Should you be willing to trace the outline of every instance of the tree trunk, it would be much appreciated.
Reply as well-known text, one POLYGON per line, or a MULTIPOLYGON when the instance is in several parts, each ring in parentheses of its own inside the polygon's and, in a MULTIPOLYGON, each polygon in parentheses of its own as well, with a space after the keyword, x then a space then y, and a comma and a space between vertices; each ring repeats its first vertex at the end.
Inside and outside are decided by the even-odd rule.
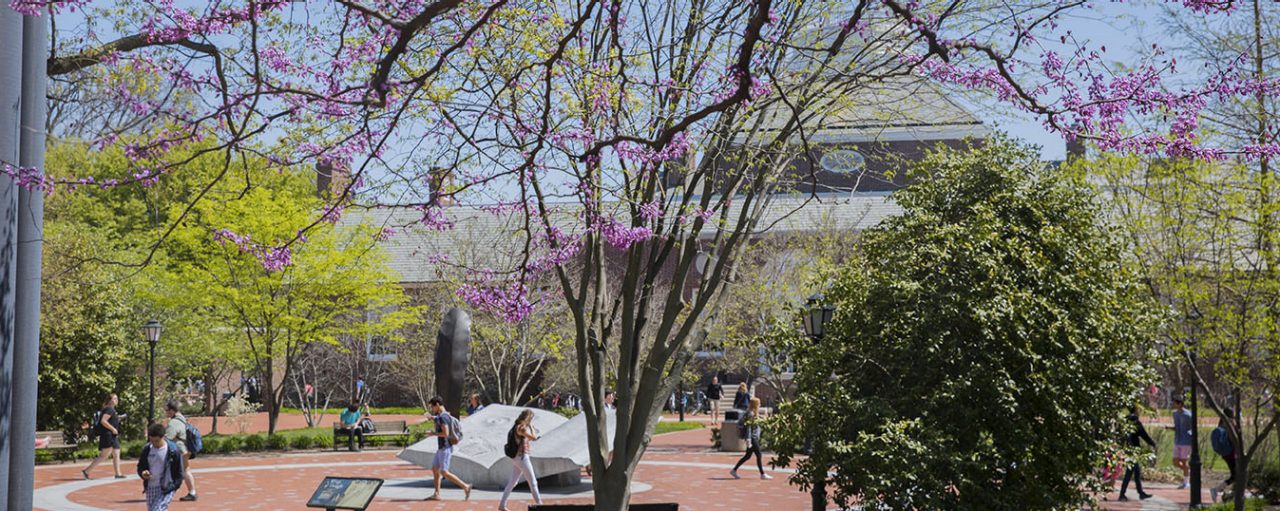
POLYGON ((264 371, 264 382, 259 384, 259 392, 263 397, 264 403, 267 407, 269 420, 268 435, 274 434, 276 430, 279 413, 279 408, 276 396, 276 387, 274 383, 274 361, 269 358, 264 371), (266 392, 262 391, 262 387, 265 387, 266 392))
POLYGON ((595 497, 595 511, 625 511, 629 507, 631 474, 619 466, 614 470, 606 471, 603 477, 593 481, 595 497))
POLYGON ((1237 457, 1236 462, 1236 477, 1233 483, 1232 491, 1234 503, 1233 504, 1235 511, 1245 511, 1246 490, 1248 478, 1249 456, 1242 455, 1237 457))

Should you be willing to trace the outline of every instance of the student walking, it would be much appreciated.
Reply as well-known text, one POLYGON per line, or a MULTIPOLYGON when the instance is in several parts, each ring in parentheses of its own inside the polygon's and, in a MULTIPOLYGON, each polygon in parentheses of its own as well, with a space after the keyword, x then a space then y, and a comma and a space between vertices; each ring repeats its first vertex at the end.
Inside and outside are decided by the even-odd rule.
POLYGON ((739 383, 739 385, 734 398, 734 408, 743 410, 747 409, 749 405, 749 401, 752 397, 745 382, 739 383))
POLYGON ((191 454, 187 447, 187 418, 179 410, 179 406, 176 401, 170 400, 165 403, 165 412, 169 419, 168 423, 165 429, 165 439, 174 443, 183 459, 183 477, 188 493, 178 500, 182 501, 197 501, 197 496, 194 477, 191 472, 190 467, 191 454))
POLYGON ((464 500, 469 500, 472 488, 449 470, 453 447, 460 439, 460 430, 457 420, 450 415, 443 405, 442 397, 431 397, 429 403, 431 411, 434 416, 434 433, 427 435, 438 437, 438 448, 433 460, 432 469, 434 481, 434 493, 424 500, 441 500, 440 494, 442 478, 446 478, 464 490, 464 500))
POLYGON ((98 444, 101 454, 91 462, 89 466, 82 470, 82 474, 85 479, 90 479, 90 471, 100 463, 108 458, 112 459, 115 478, 120 479, 125 478, 120 469, 120 447, 119 440, 120 416, 115 408, 118 404, 118 396, 113 393, 108 395, 102 404, 102 408, 94 415, 94 422, 91 427, 98 438, 98 444))
MULTIPOLYGON (((1141 500, 1150 499, 1152 495, 1144 492, 1142 486, 1141 459, 1135 457, 1127 468, 1124 474, 1118 499, 1120 501, 1127 501, 1126 491, 1132 476, 1136 490, 1141 500)), ((1127 419, 1130 423, 1132 429, 1127 438, 1128 446, 1138 448, 1143 440, 1154 449, 1156 445, 1145 429, 1141 421, 1140 416, 1136 408, 1131 406, 1129 415, 1127 419)))
POLYGON ((1176 394, 1173 398, 1174 409, 1172 415, 1174 435, 1174 445, 1172 455, 1172 463, 1181 470, 1183 477, 1182 482, 1178 489, 1185 489, 1189 484, 1190 467, 1188 463, 1192 448, 1192 436, 1193 420, 1191 412, 1184 407, 1184 397, 1176 394))
POLYGON ((710 403, 710 408, 712 417, 710 423, 714 426, 718 424, 718 418, 720 411, 720 401, 723 396, 723 391, 717 377, 713 376, 705 394, 710 403))
POLYGON ((738 468, 750 459, 754 454, 761 479, 767 480, 773 478, 764 472, 760 444, 761 427, 758 422, 760 399, 752 397, 748 402, 749 408, 740 420, 739 430, 747 441, 747 451, 730 472, 731 476, 736 479, 740 478, 737 472, 738 468))
POLYGON ((529 455, 532 442, 537 440, 538 436, 531 423, 534 415, 531 410, 525 409, 518 417, 509 432, 505 452, 512 459, 513 465, 512 473, 499 504, 498 511, 508 511, 506 503, 514 488, 523 477, 528 484, 535 503, 539 505, 543 504, 539 491, 536 478, 529 455))
POLYGON ((144 445, 137 463, 137 473, 144 481, 144 491, 148 511, 167 511, 178 489, 182 486, 184 469, 183 459, 175 443, 165 438, 165 426, 155 423, 148 428, 148 443, 144 445))
MULTIPOLYGON (((1219 424, 1211 433, 1211 444, 1214 450, 1225 462, 1229 471, 1229 477, 1210 490, 1211 502, 1217 502, 1219 495, 1224 493, 1234 482, 1236 477, 1236 449, 1231 439, 1226 419, 1220 417, 1219 424)), ((1234 409, 1228 408, 1224 410, 1225 417, 1234 417, 1234 409)))

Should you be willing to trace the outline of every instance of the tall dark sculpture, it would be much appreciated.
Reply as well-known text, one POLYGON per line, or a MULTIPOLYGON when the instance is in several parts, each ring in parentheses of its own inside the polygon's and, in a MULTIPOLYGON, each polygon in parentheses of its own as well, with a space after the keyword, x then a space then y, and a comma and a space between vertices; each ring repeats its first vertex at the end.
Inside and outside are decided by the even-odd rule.
POLYGON ((456 414, 461 410, 467 365, 469 361, 470 317, 466 312, 458 308, 452 308, 444 314, 438 335, 435 362, 436 392, 443 398, 445 406, 451 413, 456 414))

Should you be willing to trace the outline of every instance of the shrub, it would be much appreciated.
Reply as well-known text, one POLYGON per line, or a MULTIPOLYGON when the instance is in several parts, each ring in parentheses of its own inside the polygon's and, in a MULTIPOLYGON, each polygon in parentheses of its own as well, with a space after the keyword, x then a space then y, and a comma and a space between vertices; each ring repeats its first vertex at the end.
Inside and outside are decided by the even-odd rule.
POLYGON ((581 413, 578 409, 572 407, 562 406, 563 407, 556 408, 554 412, 571 419, 581 413))
POLYGON ((315 440, 312 436, 304 434, 293 437, 291 447, 295 449, 310 449, 313 445, 315 440))
POLYGON ((122 457, 133 458, 137 458, 141 455, 141 451, 144 443, 143 441, 129 441, 121 444, 121 453, 122 457))
POLYGON ((333 448, 333 438, 332 433, 318 433, 314 438, 314 446, 321 448, 333 448))
POLYGON ((260 434, 252 434, 247 436, 243 437, 243 450, 250 451, 260 451, 265 449, 267 444, 267 438, 260 434))
POLYGON ((287 450, 290 444, 289 438, 279 434, 272 434, 267 437, 266 442, 267 447, 272 450, 287 450))
MULTIPOLYGON (((1263 511, 1266 507, 1266 502, 1262 499, 1245 499, 1245 511, 1263 511)), ((1208 511, 1235 511, 1234 502, 1227 501, 1216 504, 1201 509, 1208 511)))
POLYGON ((233 453, 239 450, 243 444, 241 437, 231 436, 220 437, 218 444, 219 449, 215 453, 228 454, 233 453))
POLYGON ((218 444, 222 441, 221 437, 215 436, 212 437, 206 436, 202 438, 203 448, 201 453, 211 453, 218 452, 219 446, 218 444))
POLYGON ((1248 488, 1270 504, 1280 503, 1280 462, 1273 460, 1268 460, 1250 468, 1248 488))

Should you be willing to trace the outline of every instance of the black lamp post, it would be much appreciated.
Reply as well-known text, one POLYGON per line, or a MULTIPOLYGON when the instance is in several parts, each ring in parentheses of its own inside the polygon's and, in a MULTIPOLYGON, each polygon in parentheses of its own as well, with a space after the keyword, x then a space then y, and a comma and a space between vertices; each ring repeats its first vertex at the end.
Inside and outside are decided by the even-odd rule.
POLYGON ((160 337, 162 329, 161 323, 154 319, 150 319, 142 328, 144 336, 149 345, 150 398, 150 406, 148 418, 148 426, 155 422, 155 390, 154 386, 155 374, 154 360, 155 358, 155 349, 160 337))
POLYGON ((1202 507, 1201 494, 1202 487, 1201 474, 1201 459, 1199 445, 1198 398, 1197 380, 1194 374, 1196 370, 1197 351, 1187 342, 1188 355, 1191 366, 1192 375, 1191 380, 1190 399, 1192 422, 1192 448, 1189 461, 1190 475, 1190 509, 1196 509, 1202 507))
MULTIPOLYGON (((825 336, 825 328, 832 318, 834 311, 834 307, 825 303, 825 297, 821 294, 815 294, 807 299, 803 320, 805 332, 815 344, 825 336)), ((827 505, 825 482, 826 469, 822 468, 818 480, 814 482, 813 488, 811 492, 812 504, 812 511, 825 511, 827 505)), ((813 452, 820 458, 821 442, 813 444, 813 452)))

